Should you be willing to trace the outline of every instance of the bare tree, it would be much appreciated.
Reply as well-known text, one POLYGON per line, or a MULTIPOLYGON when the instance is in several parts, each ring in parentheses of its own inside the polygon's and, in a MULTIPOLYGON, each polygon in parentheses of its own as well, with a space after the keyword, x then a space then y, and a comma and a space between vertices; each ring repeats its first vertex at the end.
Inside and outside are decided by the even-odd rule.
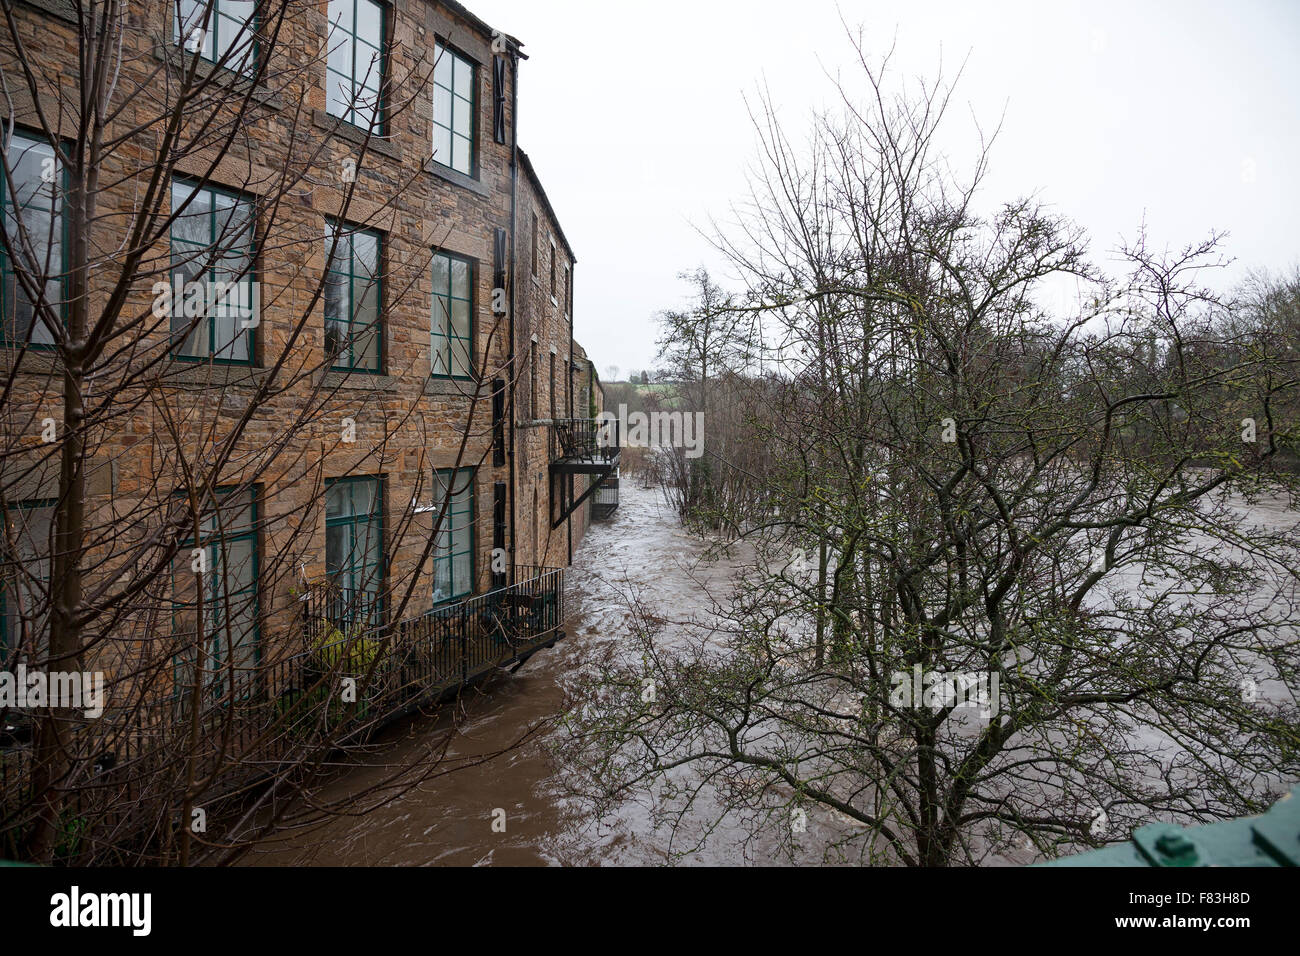
POLYGON ((776 377, 737 376, 776 408, 759 495, 745 497, 727 519, 753 546, 757 557, 711 625, 669 625, 643 608, 627 664, 602 671, 575 691, 575 700, 601 700, 595 720, 576 712, 566 757, 583 792, 600 802, 647 792, 679 836, 708 832, 723 814, 747 818, 753 838, 792 852, 803 840, 791 817, 821 813, 839 835, 821 848, 827 857, 933 866, 979 862, 992 854, 1049 855, 1118 838, 1152 818, 1208 819, 1261 811, 1297 776, 1298 535, 1293 516, 1297 477, 1278 463, 1294 452, 1297 355, 1283 338, 1204 285, 1204 271, 1222 264, 1214 238, 1175 254, 1156 254, 1141 240, 1120 251, 1128 273, 1115 278, 1089 261, 1082 232, 1031 199, 990 208, 979 189, 990 148, 984 143, 963 180, 938 147, 953 87, 942 80, 913 94, 894 91, 857 43, 862 73, 841 87, 842 109, 821 117, 806 148, 793 145, 768 105, 758 115, 762 162, 737 227, 719 242, 747 283, 728 311, 762 333, 749 343, 776 377), (1284 520, 1269 527, 1249 515, 1261 500, 1279 508, 1284 520), (1071 307, 1058 306, 1061 284, 1078 291, 1071 307), (706 817, 696 832, 683 825, 692 812, 706 817))

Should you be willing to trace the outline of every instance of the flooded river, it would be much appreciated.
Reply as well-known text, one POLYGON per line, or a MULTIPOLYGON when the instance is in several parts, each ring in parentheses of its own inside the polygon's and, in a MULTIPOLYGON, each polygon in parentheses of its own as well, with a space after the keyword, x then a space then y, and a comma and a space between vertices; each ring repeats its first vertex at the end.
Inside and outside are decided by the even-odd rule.
MULTIPOLYGON (((449 754, 459 761, 511 751, 426 783, 362 817, 338 819, 303 836, 252 851, 243 862, 258 865, 561 865, 665 862, 645 815, 632 805, 620 812, 618 819, 601 821, 564 798, 547 751, 548 728, 511 750, 514 744, 558 713, 563 704, 565 681, 594 656, 602 654, 628 632, 627 588, 632 587, 651 606, 674 614, 703 587, 723 591, 734 569, 728 563, 703 561, 704 544, 682 532, 659 494, 624 480, 620 509, 610 521, 592 525, 569 573, 566 639, 528 662, 518 673, 495 680, 484 695, 471 694, 463 727, 449 754), (505 809, 505 833, 493 832, 493 812, 505 809)), ((385 766, 409 760, 444 726, 430 719, 403 727, 389 750, 375 756, 372 765, 351 770, 329 786, 323 797, 336 799, 382 780, 385 766)), ((713 863, 742 862, 738 859, 713 858, 713 863)))
MULTIPOLYGON (((731 562, 704 560, 705 544, 682 531, 659 494, 624 481, 621 509, 611 521, 592 526, 569 574, 566 640, 533 658, 518 673, 501 677, 467 700, 464 723, 448 754, 453 760, 471 765, 424 783, 364 815, 334 819, 321 828, 253 849, 242 862, 257 865, 604 865, 666 863, 670 833, 654 831, 647 808, 631 803, 620 806, 612 818, 601 819, 564 793, 546 745, 560 731, 546 724, 563 708, 566 687, 586 664, 601 658, 625 640, 630 630, 627 594, 632 588, 650 610, 672 619, 705 612, 710 603, 704 591, 722 597, 736 568, 731 562), (505 811, 505 832, 499 832, 499 811, 505 811)), ((387 766, 409 764, 446 732, 447 721, 415 720, 388 735, 385 749, 328 784, 322 798, 339 800, 384 780, 387 766)), ((722 865, 772 862, 775 848, 745 839, 747 830, 739 821, 730 829, 726 821, 683 862, 722 865)), ((807 852, 796 855, 797 862, 822 862, 819 846, 844 835, 851 822, 818 814, 808 820, 807 852)), ((1252 508, 1252 517, 1274 527, 1293 524, 1297 517, 1280 501, 1252 508)), ((1265 696, 1284 700, 1291 691, 1273 686, 1265 696)), ((1034 855, 989 862, 1028 863, 1034 855)), ((710 807, 700 806, 699 820, 708 820, 710 807)))

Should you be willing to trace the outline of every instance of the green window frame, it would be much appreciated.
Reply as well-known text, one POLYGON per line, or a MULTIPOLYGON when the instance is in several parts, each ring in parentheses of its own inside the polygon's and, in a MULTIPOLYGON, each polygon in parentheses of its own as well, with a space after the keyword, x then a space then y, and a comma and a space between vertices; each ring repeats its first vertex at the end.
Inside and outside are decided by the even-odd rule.
POLYGON ((37 611, 43 606, 44 614, 48 614, 50 595, 34 593, 34 589, 43 587, 48 593, 50 573, 51 534, 55 518, 56 501, 52 499, 34 499, 11 504, 5 517, 7 526, 3 542, 5 557, 0 575, 0 664, 6 663, 11 652, 17 647, 24 619, 33 624, 38 636, 31 651, 37 664, 44 659, 49 630, 41 625, 37 611), (46 525, 43 535, 37 533, 40 526, 33 527, 31 516, 37 512, 49 512, 41 517, 46 525), (15 543, 20 550, 15 556, 9 548, 15 543), (28 553, 21 553, 25 544, 28 553), (46 632, 42 641, 40 631, 46 632), (21 526, 14 520, 21 519, 21 526))
POLYGON ((385 579, 384 536, 384 480, 382 476, 355 476, 326 481, 326 573, 333 595, 330 603, 347 619, 334 624, 373 626, 382 619, 385 579))
POLYGON ((259 22, 256 0, 173 0, 173 42, 187 52, 245 75, 256 73, 259 51, 257 32, 259 22))
POLYGON ((23 223, 35 258, 23 268, 26 273, 46 276, 46 301, 55 304, 61 320, 64 309, 63 283, 66 263, 67 225, 63 197, 67 189, 66 172, 55 149, 48 141, 16 129, 5 148, 5 160, 17 191, 17 201, 6 176, 0 175, 0 220, 8 242, 0 242, 0 344, 15 347, 53 348, 55 335, 20 285, 6 245, 19 246, 19 220, 23 223), (48 259, 53 276, 47 274, 45 264, 48 259))
POLYGON ((376 135, 384 135, 383 87, 385 77, 387 6, 374 0, 330 0, 326 88, 328 113, 362 129, 372 129, 376 135))
POLYGON ((383 311, 381 270, 383 239, 378 231, 353 229, 326 219, 325 252, 327 262, 324 288, 325 344, 333 369, 381 374, 383 369, 383 311))
POLYGON ((172 213, 184 207, 184 212, 174 216, 169 230, 172 297, 168 305, 174 358, 192 361, 211 361, 223 364, 252 365, 255 360, 254 330, 258 319, 256 215, 256 202, 249 197, 211 185, 203 185, 178 177, 172 183, 172 213), (186 293, 203 281, 207 286, 196 315, 190 315, 193 298, 186 293), (211 292, 231 284, 238 290, 235 299, 211 292))
POLYGON ((475 263, 470 259, 443 252, 434 252, 432 269, 431 374, 436 378, 471 379, 475 373, 474 354, 475 319, 474 314, 475 263))
POLYGON ((435 62, 433 80, 433 162, 471 177, 477 177, 477 129, 478 87, 477 64, 438 41, 435 45, 435 62))
POLYGON ((433 566, 433 602, 435 606, 472 596, 475 590, 475 548, 476 470, 472 468, 435 470, 433 487, 433 514, 435 521, 446 504, 446 513, 435 535, 433 566))
MULTIPOLYGON (((172 627, 176 635, 188 634, 187 624, 197 631, 197 620, 188 620, 190 615, 197 616, 198 596, 193 568, 194 550, 203 549, 205 560, 203 591, 205 662, 202 693, 210 699, 223 699, 232 682, 235 699, 248 699, 254 690, 262 654, 259 577, 260 565, 259 500, 258 488, 226 487, 216 489, 215 500, 206 505, 200 518, 201 536, 197 544, 192 537, 183 539, 173 563, 172 627)), ((198 639, 174 658, 174 700, 186 701, 193 686, 198 639)))

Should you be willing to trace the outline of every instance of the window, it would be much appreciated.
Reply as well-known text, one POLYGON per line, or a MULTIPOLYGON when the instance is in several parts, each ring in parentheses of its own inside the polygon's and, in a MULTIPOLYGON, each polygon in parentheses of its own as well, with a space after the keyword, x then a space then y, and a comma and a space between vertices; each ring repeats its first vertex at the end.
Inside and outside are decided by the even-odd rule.
POLYGON ((258 307, 255 274, 255 206, 251 200, 217 188, 175 180, 172 189, 173 212, 179 211, 170 229, 172 286, 171 329, 175 353, 183 359, 212 359, 223 362, 251 364, 253 357, 253 330, 256 325, 258 307))
POLYGON ((255 0, 174 0, 173 40, 188 52, 246 74, 252 74, 256 70, 255 0))
POLYGON ((201 621, 205 655, 201 684, 209 696, 220 701, 246 696, 254 684, 259 657, 257 505, 253 490, 218 489, 215 502, 206 507, 200 521, 202 539, 183 542, 173 564, 173 636, 183 643, 175 661, 176 699, 186 701, 194 690, 201 621))
POLYGON ((382 293, 380 276, 381 238, 377 232, 342 228, 327 220, 325 237, 327 264, 324 293, 326 350, 335 369, 379 373, 382 368, 382 328, 381 319, 382 293))
POLYGON ((433 296, 431 350, 432 373, 435 377, 468 378, 473 375, 473 264, 468 260, 445 253, 435 253, 433 257, 433 296))
POLYGON ((474 176, 476 159, 475 136, 477 101, 476 65, 438 42, 435 46, 435 61, 433 83, 433 158, 435 162, 469 176, 474 176))
POLYGON ((23 660, 30 666, 43 666, 48 649, 48 630, 50 559, 55 509, 53 501, 29 501, 8 508, 3 546, 5 557, 0 584, 0 662, 12 667, 12 661, 23 660))
POLYGON ((3 201, 3 227, 8 246, 15 250, 12 258, 5 250, 6 243, 0 243, 0 335, 6 343, 17 345, 52 345, 55 339, 47 315, 60 313, 63 257, 62 177, 57 157, 51 145, 14 132, 5 150, 4 158, 12 179, 12 191, 6 177, 0 175, 0 197, 3 201), (29 277, 28 285, 39 286, 44 278, 45 309, 34 299, 20 277, 29 277))
POLYGON ((385 10, 382 4, 373 0, 330 0, 327 72, 327 111, 357 127, 382 133, 383 118, 381 97, 384 75, 385 10))
POLYGON ((539 221, 536 211, 532 215, 531 252, 532 254, 531 259, 532 263, 531 270, 533 276, 539 275, 539 258, 540 254, 539 247, 539 221))
POLYGON ((573 311, 573 267, 570 265, 565 268, 565 312, 566 316, 572 317, 573 311))
POLYGON ((326 493, 326 569, 331 591, 331 620, 343 630, 376 624, 382 605, 384 574, 383 535, 383 488, 381 478, 365 477, 341 479, 328 483, 326 493))
POLYGON ((530 393, 529 412, 533 420, 539 419, 537 399, 537 342, 535 338, 530 344, 529 371, 530 393))
POLYGON ((434 551, 434 580, 433 603, 437 604, 471 595, 474 590, 474 471, 469 469, 435 471, 433 488, 435 520, 446 503, 446 514, 437 530, 434 551))
POLYGON ((557 273, 558 263, 558 257, 555 243, 551 240, 550 245, 550 280, 549 285, 551 298, 553 302, 557 302, 558 284, 558 277, 557 273))
POLYGON ((556 414, 556 354, 553 350, 550 354, 549 398, 550 417, 553 421, 559 417, 556 414))

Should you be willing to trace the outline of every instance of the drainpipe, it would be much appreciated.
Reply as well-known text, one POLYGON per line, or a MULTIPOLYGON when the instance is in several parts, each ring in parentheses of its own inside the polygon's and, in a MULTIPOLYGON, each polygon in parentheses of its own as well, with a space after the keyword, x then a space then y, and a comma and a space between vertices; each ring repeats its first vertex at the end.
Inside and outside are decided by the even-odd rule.
POLYGON ((509 272, 508 330, 509 344, 509 446, 507 451, 509 466, 509 516, 510 580, 512 585, 518 583, 516 572, 517 541, 516 528, 517 467, 516 404, 516 391, 518 380, 516 364, 515 321, 517 266, 517 195, 519 165, 518 154, 518 95, 519 59, 517 46, 510 44, 512 113, 511 118, 511 192, 509 272))
MULTIPOLYGON (((568 278, 569 288, 565 303, 568 310, 570 341, 568 355, 566 361, 566 385, 568 417, 572 421, 576 412, 573 405, 574 347, 574 310, 573 301, 576 296, 576 258, 570 249, 571 259, 568 278)), ((568 548, 568 558, 567 565, 571 567, 573 563, 573 530, 572 525, 574 514, 571 513, 567 522, 568 548)), ((575 478, 570 477, 570 501, 573 501, 575 478)))

